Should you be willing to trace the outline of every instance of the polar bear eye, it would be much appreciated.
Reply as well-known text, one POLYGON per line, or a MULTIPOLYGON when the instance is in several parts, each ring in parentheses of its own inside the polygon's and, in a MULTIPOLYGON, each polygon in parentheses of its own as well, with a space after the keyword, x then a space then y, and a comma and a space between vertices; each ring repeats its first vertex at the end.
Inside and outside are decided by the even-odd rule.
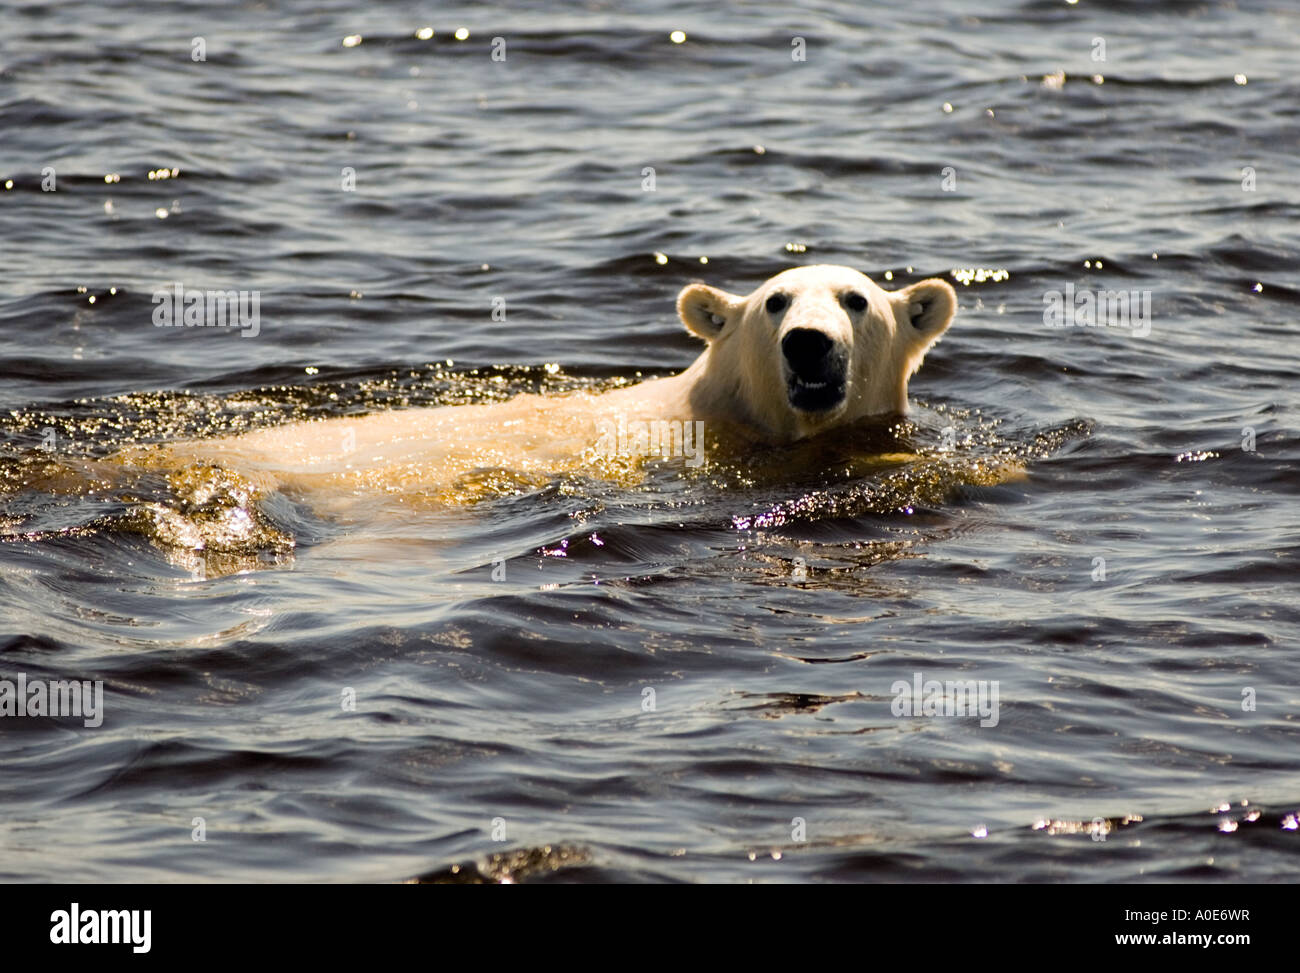
POLYGON ((850 291, 841 296, 842 304, 850 311, 854 313, 860 313, 866 309, 868 303, 866 298, 861 294, 855 291, 850 291))
POLYGON ((767 298, 765 305, 767 311, 772 314, 778 314, 784 310, 788 304, 788 299, 785 294, 778 293, 774 293, 767 298))

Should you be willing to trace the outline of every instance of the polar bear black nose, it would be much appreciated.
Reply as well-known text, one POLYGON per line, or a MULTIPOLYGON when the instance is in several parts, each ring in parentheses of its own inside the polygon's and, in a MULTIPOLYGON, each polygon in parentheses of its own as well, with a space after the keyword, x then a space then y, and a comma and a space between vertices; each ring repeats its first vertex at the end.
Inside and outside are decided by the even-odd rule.
POLYGON ((824 367, 828 356, 833 346, 831 339, 822 331, 799 327, 788 332, 781 342, 782 351, 793 372, 798 375, 806 375, 820 372, 824 367))

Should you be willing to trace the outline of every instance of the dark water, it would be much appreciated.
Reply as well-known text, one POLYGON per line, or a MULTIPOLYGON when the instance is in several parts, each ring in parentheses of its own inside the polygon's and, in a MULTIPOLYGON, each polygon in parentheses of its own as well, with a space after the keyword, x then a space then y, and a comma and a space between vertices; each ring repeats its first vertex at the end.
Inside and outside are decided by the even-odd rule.
POLYGON ((10 880, 397 880, 407 878, 674 880, 1214 881, 1295 879, 1300 865, 1300 585, 1300 344, 1300 8, 1286 2, 945 2, 926 4, 626 3, 478 5, 429 13, 423 4, 8 4, 0 56, 0 316, 0 678, 104 680, 104 725, 50 718, 0 719, 0 877, 10 880), (788 265, 850 263, 888 288, 930 275, 957 282, 961 311, 911 386, 915 409, 899 434, 941 465, 845 474, 829 445, 797 449, 775 483, 732 472, 687 482, 664 471, 639 488, 570 478, 480 503, 363 528, 319 518, 295 496, 247 497, 159 480, 126 492, 58 489, 57 469, 137 443, 414 405, 469 401, 679 370, 699 352, 672 313, 676 291, 695 278, 742 293, 788 265), (261 292, 261 334, 153 328, 151 293, 173 284, 261 292), (1044 293, 1065 288, 1151 292, 1151 329, 1044 327, 1044 293), (921 677, 997 682, 1001 718, 894 716, 892 685, 921 677), (959 470, 992 456, 1024 462, 1024 479, 982 486, 959 470), (247 515, 243 546, 204 545, 204 524, 247 515))

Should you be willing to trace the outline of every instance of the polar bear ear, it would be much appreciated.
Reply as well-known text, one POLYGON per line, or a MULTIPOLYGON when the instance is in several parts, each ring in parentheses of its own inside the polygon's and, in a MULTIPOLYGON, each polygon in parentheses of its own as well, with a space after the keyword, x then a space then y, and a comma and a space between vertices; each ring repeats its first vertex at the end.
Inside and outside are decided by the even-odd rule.
POLYGON ((917 341, 927 347, 947 330, 955 314, 957 302, 954 288, 942 279, 932 278, 914 284, 895 292, 890 295, 900 322, 906 322, 911 328, 917 341))
POLYGON ((687 285, 680 293, 677 300, 677 309, 680 318, 689 331, 708 342, 715 340, 740 311, 744 302, 744 298, 701 283, 687 285))

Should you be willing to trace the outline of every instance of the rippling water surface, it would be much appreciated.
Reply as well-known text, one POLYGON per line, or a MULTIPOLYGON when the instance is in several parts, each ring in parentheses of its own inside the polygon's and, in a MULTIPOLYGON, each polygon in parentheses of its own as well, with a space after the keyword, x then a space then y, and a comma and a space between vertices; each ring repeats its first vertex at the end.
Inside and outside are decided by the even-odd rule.
POLYGON ((104 680, 103 726, 52 717, 0 718, 0 877, 10 880, 652 880, 797 881, 1284 880, 1297 876, 1300 798, 1300 435, 1300 79, 1300 9, 1283 1, 879 4, 530 3, 429 9, 416 3, 10 4, 0 60, 0 678, 104 680), (219 470, 187 470, 117 482, 100 463, 120 448, 317 418, 604 387, 686 367, 699 351, 672 311, 676 291, 695 278, 742 293, 788 265, 849 263, 887 287, 946 275, 960 292, 957 322, 913 381, 909 419, 683 474, 665 463, 639 483, 568 474, 540 483, 491 479, 477 503, 347 519, 325 517, 302 495, 258 494, 219 470), (154 327, 152 294, 171 285, 260 292, 260 332, 154 327), (1043 295, 1067 289, 1150 292, 1151 328, 1046 328, 1043 295), (895 682, 920 679, 997 684, 1000 717, 895 715, 895 682))

